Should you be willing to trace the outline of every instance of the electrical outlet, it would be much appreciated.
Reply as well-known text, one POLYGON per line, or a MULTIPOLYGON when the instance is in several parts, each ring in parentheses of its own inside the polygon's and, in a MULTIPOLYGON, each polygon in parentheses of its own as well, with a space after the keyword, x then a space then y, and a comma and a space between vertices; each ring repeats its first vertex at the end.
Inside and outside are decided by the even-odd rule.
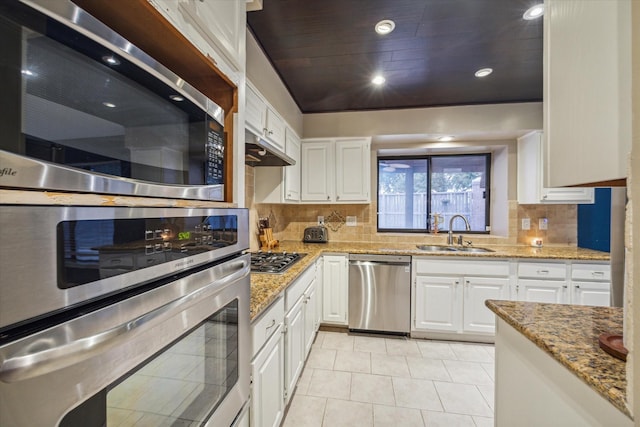
POLYGON ((523 217, 521 226, 522 230, 530 230, 531 226, 530 218, 524 218, 523 217))
POLYGON ((357 224, 357 217, 355 216, 347 216, 346 219, 346 226, 356 226, 357 224))
POLYGON ((317 220, 318 225, 324 225, 324 216, 319 216, 318 215, 317 220))
POLYGON ((547 230, 548 228, 548 219, 546 218, 540 218, 539 221, 539 230, 547 230))

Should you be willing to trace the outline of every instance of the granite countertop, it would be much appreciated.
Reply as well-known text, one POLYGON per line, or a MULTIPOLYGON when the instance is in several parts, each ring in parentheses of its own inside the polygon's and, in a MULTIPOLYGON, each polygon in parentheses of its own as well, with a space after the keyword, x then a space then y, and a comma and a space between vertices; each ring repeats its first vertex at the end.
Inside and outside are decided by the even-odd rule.
POLYGON ((297 241, 284 241, 273 251, 282 251, 304 253, 308 254, 283 274, 267 274, 263 273, 251 274, 251 292, 250 315, 252 320, 258 317, 277 297, 292 282, 323 253, 361 253, 424 256, 468 257, 477 258, 532 258, 566 260, 609 261, 610 253, 568 246, 547 246, 540 248, 536 248, 524 245, 481 245, 495 251, 493 252, 480 253, 460 252, 426 252, 418 250, 414 244, 363 243, 355 242, 332 242, 320 244, 304 243, 297 241))
POLYGON ((509 324, 605 398, 626 415, 631 416, 626 404, 626 363, 606 353, 599 347, 598 336, 603 333, 623 334, 623 309, 615 307, 600 307, 508 301, 487 300, 485 305, 498 316, 509 324))

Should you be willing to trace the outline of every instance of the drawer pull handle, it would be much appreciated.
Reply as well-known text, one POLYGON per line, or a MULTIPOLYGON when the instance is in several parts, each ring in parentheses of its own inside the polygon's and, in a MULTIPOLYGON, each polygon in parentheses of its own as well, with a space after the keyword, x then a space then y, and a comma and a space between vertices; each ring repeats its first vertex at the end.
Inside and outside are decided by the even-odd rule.
POLYGON ((543 275, 549 274, 549 270, 537 270, 537 273, 540 274, 545 274, 543 275))
POLYGON ((272 319, 271 325, 270 325, 266 327, 266 331, 270 331, 268 330, 271 329, 274 325, 275 327, 276 321, 275 319, 272 319))
POLYGON ((595 271, 591 273, 593 274, 591 275, 596 276, 604 276, 604 272, 600 271, 595 271))

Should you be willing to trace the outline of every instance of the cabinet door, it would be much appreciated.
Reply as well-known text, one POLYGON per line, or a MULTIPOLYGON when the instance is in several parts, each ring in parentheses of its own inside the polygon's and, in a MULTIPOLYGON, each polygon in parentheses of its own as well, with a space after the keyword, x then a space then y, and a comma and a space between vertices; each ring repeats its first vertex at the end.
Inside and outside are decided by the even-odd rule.
POLYGON ((328 202, 333 200, 334 196, 334 164, 333 145, 331 141, 324 142, 303 142, 301 145, 301 200, 305 201, 328 202))
POLYGON ((304 316, 305 298, 303 295, 285 316, 285 383, 285 404, 289 401, 290 396, 293 392, 296 383, 303 369, 305 357, 305 320, 304 316))
POLYGON ((316 320, 316 332, 323 320, 323 278, 323 256, 316 261, 316 312, 315 316, 316 320))
POLYGON ((304 352, 305 358, 310 352, 315 336, 318 325, 317 312, 317 287, 315 279, 305 293, 305 306, 304 310, 305 332, 305 348, 304 352))
POLYGON ((572 284, 572 290, 571 303, 574 304, 594 306, 610 306, 611 292, 610 293, 611 286, 611 282, 580 282, 574 281, 572 284))
POLYGON ((285 125, 283 119, 271 108, 267 106, 266 111, 265 129, 266 127, 265 137, 275 146, 282 151, 285 151, 285 125))
POLYGON ((544 99, 545 157, 548 161, 547 186, 552 187, 567 186, 626 178, 628 164, 627 159, 631 149, 631 34, 631 1, 545 0, 544 27, 544 99), (610 141, 603 156, 602 141, 610 141))
POLYGON ((531 280, 519 279, 517 286, 517 299, 521 301, 548 303, 568 303, 568 299, 567 290, 568 286, 566 281, 542 280, 531 280))
POLYGON ((336 141, 336 201, 342 202, 353 201, 361 202, 370 200, 370 139, 356 139, 340 140, 336 141))
POLYGON ((517 158, 518 180, 518 202, 522 204, 557 203, 593 203, 594 199, 594 193, 593 188, 582 188, 578 187, 562 188, 545 188, 543 184, 543 168, 542 131, 534 131, 518 139, 518 154, 517 158))
POLYGON ((283 418, 284 408, 284 346, 282 330, 282 325, 279 325, 277 330, 264 347, 254 359, 251 364, 252 385, 251 390, 251 406, 250 421, 252 427, 277 427, 283 418))
POLYGON ((180 6, 185 12, 194 27, 214 47, 239 69, 244 69, 246 18, 246 7, 245 2, 222 0, 197 1, 191 0, 181 2, 180 6))
POLYGON ((266 113, 267 107, 264 101, 255 91, 251 86, 246 85, 246 90, 245 121, 245 125, 257 135, 263 135, 265 131, 266 121, 266 113))
POLYGON ((463 307, 464 331, 472 332, 495 333, 495 314, 485 306, 486 299, 500 299, 505 300, 509 299, 509 290, 510 280, 507 278, 482 278, 466 277, 464 280, 464 302, 463 307))
POLYGON ((285 153, 296 161, 295 165, 284 167, 284 197, 285 201, 296 202, 300 201, 300 172, 301 168, 300 159, 300 141, 293 131, 287 128, 285 131, 285 153))
POLYGON ((323 260, 323 322, 343 325, 347 325, 348 273, 346 256, 324 255, 323 260))
POLYGON ((461 330, 462 322, 462 305, 461 292, 462 288, 459 277, 448 277, 416 276, 415 329, 422 330, 452 331, 455 332, 461 330))

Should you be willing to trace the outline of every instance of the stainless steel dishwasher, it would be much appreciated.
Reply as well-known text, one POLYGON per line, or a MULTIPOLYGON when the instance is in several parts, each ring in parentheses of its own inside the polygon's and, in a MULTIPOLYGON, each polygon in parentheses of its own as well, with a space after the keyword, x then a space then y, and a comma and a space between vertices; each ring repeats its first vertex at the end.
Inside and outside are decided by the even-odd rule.
POLYGON ((404 334, 410 333, 411 287, 410 276, 411 256, 349 254, 349 316, 348 329, 356 330, 377 331, 404 334))

